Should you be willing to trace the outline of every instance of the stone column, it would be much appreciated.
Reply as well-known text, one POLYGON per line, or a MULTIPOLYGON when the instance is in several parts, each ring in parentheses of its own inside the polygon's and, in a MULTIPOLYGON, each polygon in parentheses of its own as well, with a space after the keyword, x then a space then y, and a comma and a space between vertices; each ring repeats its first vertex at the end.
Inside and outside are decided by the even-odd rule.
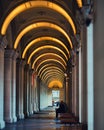
POLYGON ((94 3, 94 15, 93 28, 94 29, 93 31, 93 35, 94 41, 93 46, 94 54, 93 52, 94 60, 94 88, 93 92, 94 90, 94 130, 104 130, 104 1, 102 0, 95 0, 94 3))
POLYGON ((17 51, 16 53, 15 51, 13 55, 12 68, 12 112, 13 122, 16 122, 17 121, 16 112, 16 59, 18 55, 17 51))
POLYGON ((34 112, 37 112, 38 111, 37 106, 37 77, 35 73, 34 75, 34 79, 33 77, 34 83, 34 87, 33 85, 34 89, 33 87, 34 91, 33 93, 34 93, 33 101, 34 103, 34 112))
POLYGON ((33 70, 31 68, 29 71, 29 102, 28 107, 30 116, 32 113, 33 115, 32 104, 32 76, 33 70))
POLYGON ((4 44, 0 43, 0 129, 4 128, 5 127, 4 116, 4 46, 5 48, 4 44))
POLYGON ((76 87, 77 83, 76 79, 77 75, 76 70, 76 55, 75 51, 73 56, 72 63, 72 113, 75 114, 76 110, 76 87))
POLYGON ((16 87, 17 91, 17 106, 16 104, 17 108, 17 115, 18 119, 24 119, 23 106, 24 108, 24 94, 23 96, 24 90, 24 60, 20 59, 18 59, 17 64, 17 80, 16 85, 17 83, 16 87))
POLYGON ((37 81, 36 79, 37 84, 36 89, 36 98, 37 96, 36 103, 37 111, 40 111, 40 85, 41 81, 39 77, 37 75, 37 81))
POLYGON ((29 111, 28 107, 29 101, 29 65, 25 65, 24 74, 24 113, 26 117, 29 116, 29 111))
POLYGON ((86 30, 86 26, 82 26, 81 29, 81 43, 80 43, 81 45, 79 51, 79 120, 81 123, 85 123, 86 125, 87 121, 87 37, 86 30))
POLYGON ((65 77, 66 73, 65 72, 64 77, 64 82, 63 86, 64 90, 64 100, 66 103, 66 75, 65 77))
POLYGON ((93 90, 94 92, 93 77, 93 24, 91 23, 87 29, 87 114, 88 130, 95 130, 93 129, 94 117, 93 115, 94 111, 94 103, 93 96, 94 98, 94 94, 93 90))
POLYGON ((65 98, 66 96, 65 100, 66 98, 66 103, 68 106, 69 109, 69 100, 70 102, 69 95, 69 78, 67 74, 65 75, 66 79, 66 84, 65 89, 66 87, 66 93, 65 98))
POLYGON ((16 79, 15 74, 16 69, 15 65, 16 65, 13 59, 15 52, 16 51, 9 49, 11 50, 6 50, 5 53, 4 69, 4 117, 5 121, 11 123, 11 122, 15 122, 17 121, 16 117, 16 113, 15 106, 14 106, 16 101, 14 100, 16 100, 16 96, 15 94, 16 90, 15 85, 15 79, 16 81, 15 77, 16 79))

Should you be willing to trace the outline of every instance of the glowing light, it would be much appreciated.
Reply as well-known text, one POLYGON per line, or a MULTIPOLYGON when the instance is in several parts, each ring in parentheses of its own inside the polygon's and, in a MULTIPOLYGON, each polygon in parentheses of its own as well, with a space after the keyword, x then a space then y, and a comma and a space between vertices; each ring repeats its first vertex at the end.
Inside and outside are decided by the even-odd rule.
MULTIPOLYGON (((16 49, 20 41, 23 36, 24 35, 28 32, 32 30, 33 29, 39 28, 42 27, 46 27, 51 28, 57 30, 63 34, 67 39, 69 42, 71 48, 72 50, 73 46, 70 38, 66 32, 59 26, 55 24, 48 22, 36 22, 38 23, 34 23, 26 27, 20 32, 15 41, 14 45, 14 49, 16 49)), ((55 40, 55 41, 60 43, 58 39, 58 42, 57 40, 50 37, 51 39, 48 40, 55 40)), ((26 52, 28 49, 28 48, 33 44, 31 43, 27 49, 26 52)))
POLYGON ((47 1, 43 1, 40 0, 36 1, 32 1, 26 2, 20 5, 11 11, 4 21, 1 29, 1 34, 4 35, 6 34, 6 31, 11 21, 18 15, 23 12, 32 8, 41 7, 43 7, 48 8, 54 10, 64 16, 67 20, 71 26, 74 33, 75 34, 76 34, 76 30, 75 25, 72 19, 68 13, 62 8, 58 5, 54 3, 47 1))
POLYGON ((54 73, 50 73, 48 74, 44 77, 45 78, 41 80, 48 84, 50 82, 48 81, 52 81, 50 80, 54 78, 59 80, 59 79, 63 82, 64 77, 63 79, 62 75, 54 73))
POLYGON ((48 70, 45 72, 44 73, 41 78, 44 79, 45 76, 50 73, 56 73, 57 74, 64 75, 64 73, 59 70, 53 69, 49 70, 48 70))
POLYGON ((63 87, 62 82, 61 82, 57 80, 54 80, 50 82, 48 86, 50 88, 57 87, 62 88, 63 87))
MULTIPOLYGON (((66 71, 66 67, 59 61, 55 59, 49 59, 45 60, 41 62, 40 61, 40 65, 39 63, 35 69, 36 73, 38 69, 43 63, 50 62, 54 62, 59 63, 66 71)), ((33 68, 34 68, 33 64, 32 67, 33 68)))
POLYGON ((64 52, 60 49, 57 47, 49 45, 45 45, 47 46, 42 46, 34 50, 30 55, 28 59, 28 62, 27 63, 29 64, 33 55, 37 52, 42 50, 45 49, 54 49, 62 53, 66 59, 67 61, 68 59, 68 58, 64 52))
POLYGON ((62 77, 60 78, 64 77, 64 73, 58 70, 49 70, 47 71, 43 74, 41 78, 44 79, 48 76, 51 75, 49 76, 54 76, 52 75, 57 76, 57 78, 60 77, 62 77))
MULTIPOLYGON (((41 72, 41 71, 46 68, 49 67, 58 67, 59 69, 59 66, 55 66, 57 65, 50 63, 48 63, 44 65, 39 69, 39 71, 37 72, 39 76, 41 72)), ((62 70, 61 67, 60 69, 62 70)))
POLYGON ((62 82, 63 85, 63 79, 59 77, 60 78, 58 78, 54 76, 55 77, 47 77, 46 81, 44 81, 47 85, 48 86, 51 81, 56 80, 60 80, 58 81, 62 82))
POLYGON ((61 69, 55 66, 51 66, 46 68, 42 71, 41 70, 41 74, 39 76, 41 77, 42 74, 48 70, 52 70, 51 69, 62 71, 60 72, 64 73, 61 69))
POLYGON ((82 5, 82 0, 77 0, 78 5, 81 9, 82 5))
POLYGON ((33 63, 34 66, 38 60, 43 57, 46 56, 50 55, 51 56, 55 56, 62 60, 64 63, 66 67, 66 62, 65 61, 62 57, 57 54, 53 53, 44 53, 46 54, 42 54, 35 59, 33 63))
POLYGON ((64 47, 67 52, 69 57, 70 57, 70 55, 69 51, 65 45, 63 44, 65 43, 63 43, 59 40, 55 38, 51 37, 40 37, 35 39, 29 43, 28 44, 24 50, 22 56, 23 60, 24 59, 27 51, 30 47, 38 42, 44 41, 47 40, 53 41, 59 44, 64 47))

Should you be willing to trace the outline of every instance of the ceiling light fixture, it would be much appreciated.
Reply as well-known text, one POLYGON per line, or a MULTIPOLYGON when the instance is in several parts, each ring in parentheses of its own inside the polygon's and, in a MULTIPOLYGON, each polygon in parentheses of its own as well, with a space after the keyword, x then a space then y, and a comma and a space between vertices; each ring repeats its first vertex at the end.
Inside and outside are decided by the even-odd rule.
POLYGON ((26 2, 20 5, 11 11, 7 17, 5 19, 2 25, 1 32, 2 35, 5 35, 6 33, 6 31, 11 21, 18 15, 23 12, 32 8, 43 7, 51 9, 59 13, 65 17, 71 26, 74 33, 75 35, 76 33, 76 28, 74 23, 71 17, 63 8, 56 4, 52 2, 47 1, 43 1, 39 0, 37 1, 32 1, 26 2))

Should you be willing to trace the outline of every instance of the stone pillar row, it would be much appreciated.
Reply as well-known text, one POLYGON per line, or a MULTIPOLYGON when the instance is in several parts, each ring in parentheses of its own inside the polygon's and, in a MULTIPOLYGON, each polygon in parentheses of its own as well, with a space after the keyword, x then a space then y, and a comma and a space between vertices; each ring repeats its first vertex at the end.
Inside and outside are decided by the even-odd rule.
POLYGON ((0 129, 4 128, 5 126, 5 122, 9 123, 16 122, 18 117, 18 119, 22 119, 27 115, 33 114, 34 108, 34 95, 36 94, 34 90, 35 90, 34 86, 32 84, 32 76, 33 70, 30 69, 28 64, 26 66, 24 60, 20 59, 17 60, 18 53, 15 50, 7 48, 6 49, 7 41, 5 37, 1 39, 0 44, 0 129))
POLYGON ((18 117, 18 119, 24 119, 24 117, 29 116, 31 114, 33 114, 33 100, 32 95, 33 97, 32 90, 32 75, 33 71, 34 70, 30 69, 29 65, 25 65, 25 61, 21 59, 18 59, 17 61, 17 65, 16 62, 17 55, 16 52, 13 50, 6 50, 5 53, 5 59, 4 68, 5 66, 4 73, 4 107, 4 117, 5 121, 10 123, 12 122, 16 122, 18 117))
POLYGON ((17 92, 17 105, 16 103, 17 108, 16 111, 18 119, 23 119, 23 118, 28 116, 32 114, 33 114, 33 103, 32 98, 33 100, 32 95, 33 97, 32 92, 33 92, 32 89, 33 88, 32 83, 32 75, 33 71, 34 70, 30 69, 29 65, 25 64, 25 61, 20 59, 18 59, 17 62, 17 84, 16 82, 17 86, 16 84, 17 88, 16 90, 17 92))

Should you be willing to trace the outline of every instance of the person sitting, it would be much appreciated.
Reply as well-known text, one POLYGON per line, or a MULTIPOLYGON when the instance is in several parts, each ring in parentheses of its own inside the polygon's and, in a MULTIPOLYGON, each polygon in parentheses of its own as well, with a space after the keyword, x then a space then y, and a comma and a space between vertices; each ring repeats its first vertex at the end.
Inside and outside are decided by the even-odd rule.
POLYGON ((65 102, 61 101, 59 105, 59 108, 56 109, 56 119, 58 119, 58 113, 66 113, 68 110, 67 104, 65 102))

